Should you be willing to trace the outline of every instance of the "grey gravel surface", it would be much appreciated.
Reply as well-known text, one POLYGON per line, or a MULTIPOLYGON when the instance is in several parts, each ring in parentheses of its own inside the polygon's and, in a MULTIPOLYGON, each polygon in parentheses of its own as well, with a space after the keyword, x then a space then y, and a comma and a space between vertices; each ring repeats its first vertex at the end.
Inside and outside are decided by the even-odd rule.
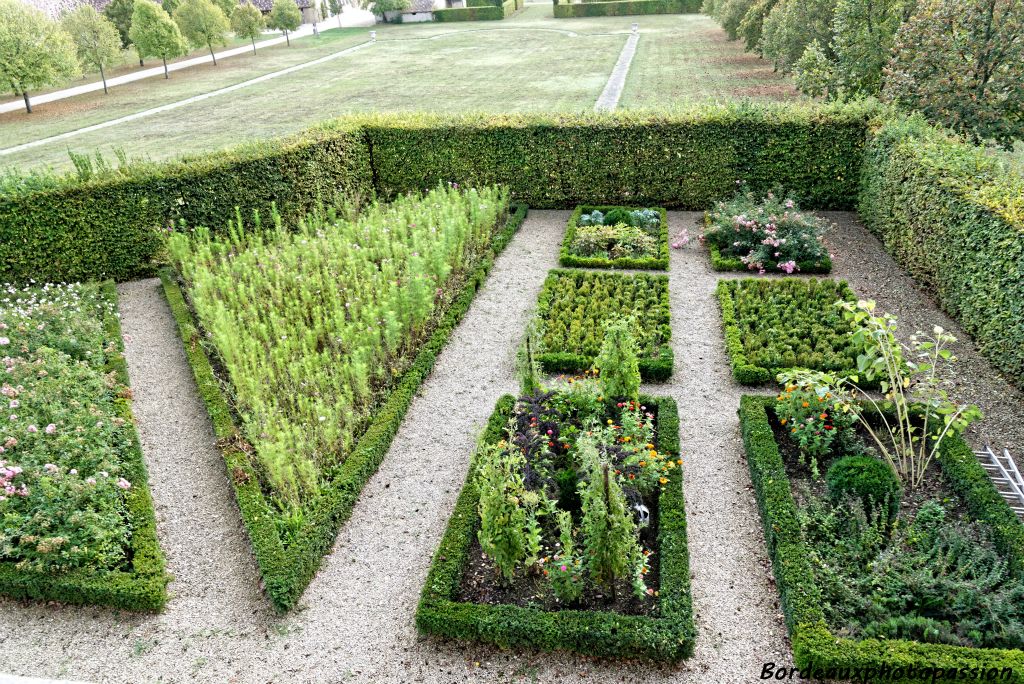
MULTIPOLYGON (((763 662, 789 663, 790 655, 739 436, 736 411, 743 389, 731 382, 713 288, 719 278, 696 243, 673 253, 670 285, 676 372, 671 382, 646 389, 672 395, 679 401, 695 611, 699 635, 695 657, 676 667, 596 661, 564 654, 517 653, 417 636, 413 624, 414 610, 427 569, 464 478, 474 441, 499 395, 515 391, 514 350, 548 269, 554 267, 568 212, 534 211, 501 258, 413 403, 381 469, 369 482, 333 550, 293 614, 275 617, 258 589, 258 577, 204 409, 197 397, 172 319, 154 280, 120 286, 124 331, 137 415, 158 513, 160 538, 176 578, 165 614, 139 617, 105 609, 17 603, 0 598, 0 671, 36 676, 112 682, 464 682, 756 682, 763 662)), ((959 335, 850 215, 834 215, 843 230, 828 237, 836 257, 836 276, 846 277, 861 296, 872 296, 910 322, 941 323, 959 335)), ((1013 446, 1022 424, 1019 399, 968 345, 958 350, 972 377, 960 381, 957 391, 972 392, 995 419, 983 438, 1013 446)), ((673 231, 696 226, 697 213, 670 213, 673 231)))

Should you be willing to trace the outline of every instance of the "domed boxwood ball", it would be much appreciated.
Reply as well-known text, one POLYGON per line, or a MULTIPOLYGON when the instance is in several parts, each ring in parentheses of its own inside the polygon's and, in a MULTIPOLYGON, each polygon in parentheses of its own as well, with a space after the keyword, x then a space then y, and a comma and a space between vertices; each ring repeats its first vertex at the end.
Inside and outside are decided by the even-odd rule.
POLYGON ((831 465, 826 474, 826 481, 830 495, 834 500, 850 495, 861 498, 866 508, 870 508, 872 504, 882 503, 888 496, 890 518, 894 518, 898 511, 902 493, 902 485, 890 466, 881 460, 871 456, 849 456, 837 460, 831 465))

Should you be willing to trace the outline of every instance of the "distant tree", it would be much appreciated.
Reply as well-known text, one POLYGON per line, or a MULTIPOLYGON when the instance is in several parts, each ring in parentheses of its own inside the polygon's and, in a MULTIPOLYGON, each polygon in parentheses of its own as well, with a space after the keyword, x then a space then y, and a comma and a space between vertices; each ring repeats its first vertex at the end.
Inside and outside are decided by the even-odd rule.
POLYGON ((360 5, 363 9, 370 9, 376 14, 381 15, 382 22, 387 23, 387 12, 399 12, 407 9, 410 5, 409 0, 361 0, 360 5))
POLYGON ((240 4, 238 0, 213 0, 214 3, 221 9, 225 16, 230 19, 235 9, 240 4))
POLYGON ((226 43, 226 35, 229 29, 229 22, 220 7, 210 0, 184 0, 174 13, 174 20, 178 25, 183 36, 195 47, 207 46, 210 52, 213 63, 216 67, 216 61, 213 45, 222 45, 226 43))
POLYGON ((27 112, 32 113, 29 91, 39 88, 59 84, 81 73, 72 39, 60 25, 50 19, 41 11, 18 0, 0 0, 0 81, 7 90, 23 97, 27 112))
POLYGON ((126 49, 130 47, 131 43, 129 36, 129 32, 131 24, 131 19, 134 7, 134 0, 113 0, 104 8, 103 13, 116 27, 120 37, 122 48, 126 49))
POLYGON ((754 0, 724 0, 718 7, 715 17, 719 22, 731 40, 735 40, 738 36, 737 32, 744 17, 754 4, 754 0))
POLYGON ((746 49, 761 52, 761 39, 764 21, 780 0, 755 0, 741 20, 736 31, 739 38, 744 38, 746 49))
POLYGON ((298 29, 302 22, 302 14, 294 0, 274 0, 272 8, 267 21, 267 26, 273 29, 282 31, 285 35, 288 46, 290 46, 290 32, 298 29))
POLYGON ((991 140, 1010 150, 1016 140, 1024 138, 1024 3, 1019 0, 922 0, 915 14, 897 34, 894 57, 885 71, 884 98, 903 106, 921 111, 928 119, 942 124, 978 142, 991 140))
POLYGON ((95 67, 99 70, 105 94, 108 91, 105 75, 105 68, 121 60, 121 41, 120 36, 114 24, 98 12, 90 5, 81 5, 61 18, 61 23, 64 29, 71 37, 76 47, 78 60, 81 64, 95 67))
POLYGON ((166 12, 173 18, 174 13, 181 4, 181 0, 162 0, 161 5, 166 12))
POLYGON ((779 70, 788 73, 804 53, 808 46, 816 40, 823 48, 830 50, 831 29, 836 0, 782 0, 772 8, 764 21, 761 38, 762 53, 765 58, 771 59, 779 70))
POLYGON ((161 6, 147 0, 139 0, 135 5, 131 22, 130 39, 141 57, 158 57, 162 59, 165 71, 165 78, 169 78, 167 60, 187 54, 188 47, 177 25, 161 6))
POLYGON ((328 4, 330 10, 333 15, 337 16, 339 28, 342 28, 341 21, 342 8, 342 4, 341 0, 327 0, 328 4))
POLYGON ((262 13, 254 6, 246 2, 235 7, 231 16, 231 27, 236 36, 240 38, 249 38, 252 42, 254 52, 256 51, 255 38, 260 36, 265 24, 262 13))

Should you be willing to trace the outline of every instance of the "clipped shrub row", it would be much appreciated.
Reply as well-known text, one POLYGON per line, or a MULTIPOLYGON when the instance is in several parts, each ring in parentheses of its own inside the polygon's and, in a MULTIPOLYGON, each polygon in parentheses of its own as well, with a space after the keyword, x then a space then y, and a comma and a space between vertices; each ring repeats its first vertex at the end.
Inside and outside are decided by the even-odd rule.
MULTIPOLYGON (((531 647, 546 650, 567 650, 599 657, 677 661, 692 655, 695 641, 690 589, 689 562, 681 469, 674 467, 660 496, 658 540, 660 571, 659 611, 657 617, 625 615, 606 611, 563 610, 549 612, 529 607, 467 603, 456 599, 479 523, 478 492, 474 484, 475 463, 471 467, 426 580, 416 614, 416 625, 423 631, 457 639, 488 642, 507 648, 531 647)), ((672 398, 640 396, 641 403, 657 407, 657 449, 672 456, 679 454, 678 407, 672 398)), ((493 444, 501 438, 516 399, 508 394, 500 399, 481 438, 493 444)))
MULTIPOLYGON (((667 213, 662 207, 657 210, 660 216, 657 234, 657 256, 605 258, 600 256, 583 256, 573 253, 572 246, 576 237, 581 215, 595 211, 599 211, 605 214, 621 207, 607 206, 594 206, 578 205, 570 217, 560 252, 559 263, 565 267, 590 268, 609 268, 667 270, 669 266, 668 221, 667 213)), ((640 209, 637 207, 630 207, 627 209, 640 209)))
MULTIPOLYGON (((849 679, 859 672, 888 672, 886 681, 910 684, 957 678, 943 673, 997 672, 998 681, 1024 682, 1024 652, 1018 650, 969 648, 896 639, 852 639, 835 637, 827 627, 821 607, 821 597, 802 536, 797 508, 779 449, 767 415, 774 398, 743 396, 739 411, 741 432, 773 570, 793 648, 795 666, 802 672, 814 672, 827 679, 849 679)), ((973 516, 989 526, 999 550, 1012 559, 1018 572, 1024 557, 1024 527, 1005 503, 965 442, 959 438, 944 439, 938 460, 945 482, 963 498, 973 516)))
POLYGON ((544 370, 553 373, 573 373, 586 371, 593 366, 604 338, 605 323, 616 318, 631 317, 635 319, 634 333, 640 351, 639 368, 642 378, 648 381, 667 381, 672 374, 674 359, 670 343, 671 336, 668 279, 667 275, 641 274, 635 275, 576 270, 556 269, 549 273, 538 298, 537 313, 543 350, 537 357, 544 370))
POLYGON ((349 456, 326 473, 320 495, 305 507, 305 525, 286 549, 249 458, 241 447, 240 431, 202 344, 200 334, 180 287, 169 269, 161 272, 165 294, 178 325, 200 394, 206 404, 225 462, 262 576, 266 592, 276 609, 283 612, 293 607, 329 552, 340 528, 349 517, 363 487, 380 465, 418 388, 430 372, 436 359, 489 273, 495 257, 503 250, 525 219, 527 207, 519 204, 502 232, 494 237, 489 255, 469 278, 465 287, 379 410, 349 456))
MULTIPOLYGON (((96 571, 84 568, 61 572, 48 572, 19 568, 15 562, 0 562, 0 594, 15 598, 54 601, 71 604, 105 605, 132 611, 157 612, 163 609, 167 599, 166 587, 172 577, 165 572, 165 560, 157 539, 154 506, 148 484, 148 475, 135 427, 129 399, 117 397, 114 401, 117 417, 125 420, 131 443, 120 464, 120 474, 134 485, 124 495, 131 529, 128 554, 131 564, 123 569, 96 571)), ((127 366, 123 356, 123 342, 119 319, 111 307, 103 317, 104 337, 115 346, 116 351, 106 356, 103 372, 114 376, 117 383, 128 387, 129 382, 127 366)), ((102 296, 114 306, 117 301, 117 293, 112 281, 101 286, 102 296)))
POLYGON ((1007 375, 1019 387, 1024 387, 1024 179, 978 148, 957 141, 916 118, 899 118, 880 123, 872 132, 864 160, 859 210, 867 227, 881 239, 892 256, 934 295, 941 307, 961 324, 992 364, 1007 375))
POLYGON ((499 5, 487 0, 468 0, 467 7, 459 8, 438 9, 433 11, 434 20, 440 22, 447 22, 493 20, 501 20, 510 16, 515 12, 523 8, 524 0, 507 0, 499 5))
POLYGON ((553 14, 555 18, 564 18, 610 16, 700 13, 702 4, 701 0, 621 0, 623 1, 568 3, 555 3, 553 7, 553 14))

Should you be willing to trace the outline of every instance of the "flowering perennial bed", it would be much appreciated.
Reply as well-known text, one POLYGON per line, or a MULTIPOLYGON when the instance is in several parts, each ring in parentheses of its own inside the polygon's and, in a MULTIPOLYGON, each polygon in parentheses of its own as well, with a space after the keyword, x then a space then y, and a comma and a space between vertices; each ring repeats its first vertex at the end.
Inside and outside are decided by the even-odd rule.
POLYGON ((644 274, 620 274, 589 271, 556 269, 551 271, 539 296, 537 313, 542 348, 537 358, 547 372, 582 372, 590 369, 601 347, 606 322, 623 317, 633 319, 633 331, 640 349, 639 366, 642 377, 650 381, 666 381, 672 374, 673 356, 670 344, 671 337, 668 277, 664 275, 644 274))
POLYGON ((145 468, 129 404, 130 398, 113 282, 97 285, 48 285, 18 289, 8 286, 0 299, 0 347, 5 372, 0 387, 5 414, 0 434, 0 593, 15 597, 85 604, 106 604, 130 610, 157 611, 164 606, 169 578, 155 534, 155 519, 145 468))
POLYGON ((578 205, 569 220, 558 263, 566 267, 614 268, 667 270, 669 264, 667 212, 663 208, 653 209, 612 206, 598 206, 578 205))
POLYGON ((364 486, 384 456, 414 394, 501 251, 526 217, 523 205, 504 223, 508 199, 501 190, 461 191, 451 188, 373 208, 356 221, 307 226, 294 236, 283 231, 269 242, 254 237, 248 253, 213 244, 200 245, 206 265, 186 268, 187 291, 203 328, 198 327, 180 284, 171 272, 163 272, 165 291, 179 326, 198 384, 214 424, 269 597, 279 611, 291 609, 315 573, 364 486), (194 278, 208 278, 204 297, 194 278), (211 266, 222 273, 200 273, 211 266), (266 372, 253 372, 266 363, 266 372))
MULTIPOLYGON (((836 620, 834 603, 824 604, 823 591, 851 594, 850 584, 820 586, 819 577, 834 577, 835 567, 815 562, 817 550, 801 528, 813 522, 829 525, 829 518, 797 504, 787 464, 772 422, 774 398, 743 396, 739 410, 741 430, 773 568, 793 647, 795 665, 802 671, 812 670, 824 678, 848 678, 850 672, 889 672, 889 682, 930 682, 954 678, 1024 682, 1024 652, 1018 648, 980 648, 961 645, 966 642, 1010 643, 1020 637, 1020 623, 1001 621, 968 632, 951 633, 947 624, 923 616, 950 614, 967 619, 969 610, 994 617, 993 610, 1012 611, 1020 600, 999 595, 995 605, 985 607, 984 602, 1024 576, 1024 526, 1004 501, 966 443, 958 436, 947 436, 941 442, 936 462, 942 485, 962 504, 964 517, 977 522, 966 531, 992 545, 994 552, 964 545, 962 533, 950 534, 934 501, 921 506, 908 530, 900 531, 900 523, 881 536, 851 536, 852 527, 837 525, 837 537, 821 548, 860 553, 867 538, 885 544, 886 535, 897 535, 907 547, 882 552, 878 562, 891 565, 869 599, 874 611, 887 608, 882 595, 893 590, 902 557, 922 544, 933 544, 939 555, 927 556, 920 584, 900 594, 900 601, 913 601, 916 592, 941 592, 959 582, 972 587, 981 605, 889 605, 900 614, 868 629, 871 636, 838 636, 828 622, 836 620), (1003 632, 999 636, 991 632, 994 624, 1003 632)), ((884 512, 860 517, 861 528, 877 527, 884 512)), ((970 600, 969 592, 959 591, 955 601, 970 600)))
POLYGON ((843 373, 856 369, 856 348, 849 335, 851 329, 836 302, 855 300, 855 295, 844 281, 784 278, 780 279, 748 279, 720 281, 717 288, 727 346, 734 377, 742 385, 759 385, 772 382, 780 371, 798 367, 843 373))
MULTIPOLYGON (((550 456, 539 460, 561 469, 583 442, 583 434, 548 406, 579 404, 568 393, 526 396, 519 403, 510 395, 501 398, 489 421, 424 586, 415 619, 422 631, 462 640, 483 641, 506 647, 532 647, 547 650, 567 650, 594 656, 675 661, 692 655, 695 638, 690 591, 689 564, 681 469, 676 465, 679 449, 677 405, 673 399, 640 395, 639 404, 652 413, 655 438, 638 456, 627 449, 615 474, 605 473, 605 495, 611 476, 613 492, 648 475, 659 479, 651 495, 657 499, 655 520, 646 523, 656 530, 652 554, 641 558, 632 583, 645 586, 648 568, 657 574, 657 589, 647 584, 637 607, 627 613, 603 606, 615 602, 615 595, 584 588, 583 574, 594 569, 594 558, 582 560, 578 534, 565 532, 574 525, 575 496, 585 497, 596 484, 600 501, 600 474, 590 473, 591 485, 580 484, 577 495, 576 478, 588 476, 558 469, 557 505, 545 498, 553 509, 538 503, 546 512, 537 511, 529 528, 537 530, 537 554, 544 552, 540 528, 562 539, 551 554, 529 560, 540 570, 531 576, 529 569, 516 570, 519 583, 531 586, 529 599, 478 601, 465 599, 468 577, 480 551, 472 552, 479 537, 500 545, 499 540, 481 533, 481 511, 501 503, 493 501, 493 487, 481 492, 481 471, 494 472, 486 454, 505 451, 509 441, 533 453, 547 441, 550 456), (509 432, 509 420, 517 420, 515 431, 509 432), (550 517, 559 516, 557 526, 550 517)), ((543 491, 544 474, 527 465, 524 500, 543 491)), ((584 529, 589 529, 588 515, 577 513, 584 529)), ((488 557, 500 557, 499 547, 491 548, 488 557)), ((614 606, 620 608, 626 603, 620 595, 614 606)), ((628 409, 621 409, 623 421, 627 420, 628 409)), ((621 447, 628 447, 628 439, 621 437, 621 447)), ((635 511, 624 511, 631 520, 635 511)), ((594 410, 607 410, 597 403, 594 410)), ((613 424, 608 430, 623 429, 613 424)))

